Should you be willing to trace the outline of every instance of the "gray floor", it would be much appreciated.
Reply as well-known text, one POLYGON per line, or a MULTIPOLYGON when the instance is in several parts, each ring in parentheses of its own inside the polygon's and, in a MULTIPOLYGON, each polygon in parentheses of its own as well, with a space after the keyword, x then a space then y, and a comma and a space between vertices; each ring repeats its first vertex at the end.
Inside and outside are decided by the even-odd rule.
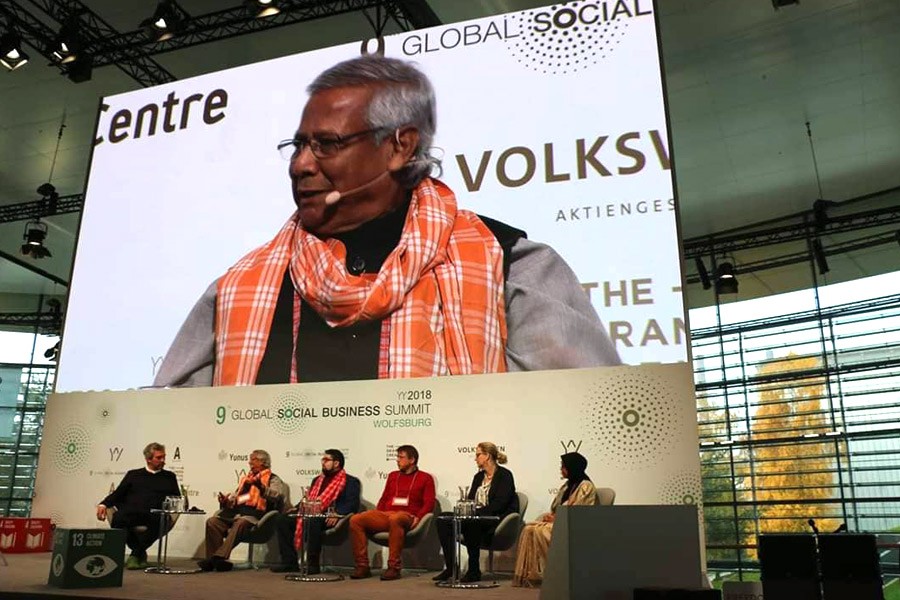
MULTIPOLYGON (((395 600, 399 598, 436 599, 465 599, 504 600, 509 599, 538 600, 538 590, 511 587, 508 577, 501 577, 499 588, 479 590, 453 590, 436 588, 431 580, 432 573, 404 573, 404 579, 384 583, 377 578, 356 581, 348 580, 331 583, 302 583, 285 581, 283 576, 264 570, 257 571, 247 570, 224 573, 204 573, 192 575, 156 575, 135 571, 125 571, 123 587, 80 590, 63 590, 51 587, 46 584, 50 566, 50 554, 36 554, 6 555, 9 565, 4 567, 0 560, 0 599, 30 600, 45 597, 76 597, 96 599, 143 600, 175 599, 182 600, 207 600, 217 598, 240 598, 244 600, 270 600, 288 595, 327 600, 361 598, 376 600, 395 600)), ((169 562, 172 567, 185 566, 192 563, 174 560, 169 562)))

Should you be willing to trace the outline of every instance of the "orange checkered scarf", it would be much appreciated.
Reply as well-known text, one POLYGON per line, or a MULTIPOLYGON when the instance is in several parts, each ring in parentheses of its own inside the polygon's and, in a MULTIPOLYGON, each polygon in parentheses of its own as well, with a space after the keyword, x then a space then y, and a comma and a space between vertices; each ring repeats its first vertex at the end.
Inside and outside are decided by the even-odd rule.
MULTIPOLYGON (((398 378, 505 371, 506 328, 501 247, 490 231, 473 212, 458 210, 453 191, 439 181, 425 178, 414 190, 400 241, 375 277, 350 275, 345 268, 346 248, 338 239, 320 239, 300 228, 296 212, 272 241, 243 257, 217 282, 216 359, 213 385, 254 385, 267 343, 283 275, 288 267, 296 291, 294 304, 295 342, 299 315, 299 295, 333 327, 349 326, 359 321, 384 319, 382 342, 388 353, 379 362, 379 378, 398 378)), ((291 383, 297 381, 303 365, 292 365, 291 383)))
POLYGON ((236 498, 236 504, 249 506, 261 511, 265 511, 267 506, 266 498, 262 495, 259 488, 252 484, 257 482, 261 483, 264 487, 268 487, 271 477, 271 469, 265 469, 256 474, 249 472, 243 475, 239 481, 235 494, 236 498))

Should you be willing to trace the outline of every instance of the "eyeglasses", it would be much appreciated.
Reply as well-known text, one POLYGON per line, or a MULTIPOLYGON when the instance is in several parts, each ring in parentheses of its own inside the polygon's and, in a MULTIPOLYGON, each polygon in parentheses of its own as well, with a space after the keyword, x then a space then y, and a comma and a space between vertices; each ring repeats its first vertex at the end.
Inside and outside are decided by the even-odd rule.
POLYGON ((351 141, 362 139, 364 136, 385 130, 383 127, 369 129, 342 136, 324 137, 315 137, 297 136, 292 139, 280 141, 277 147, 282 157, 286 160, 292 160, 307 147, 317 159, 325 159, 333 157, 349 145, 351 141))

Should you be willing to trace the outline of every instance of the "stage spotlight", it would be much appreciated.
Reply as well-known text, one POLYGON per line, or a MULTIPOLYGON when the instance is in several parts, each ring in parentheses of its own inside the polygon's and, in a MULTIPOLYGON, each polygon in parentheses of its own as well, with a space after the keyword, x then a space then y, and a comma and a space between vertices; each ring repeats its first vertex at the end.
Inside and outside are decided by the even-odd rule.
POLYGON ((75 59, 67 64, 64 70, 67 77, 74 83, 80 83, 91 80, 92 76, 93 62, 93 56, 85 53, 80 53, 75 59))
POLYGON ((22 49, 21 40, 17 34, 10 32, 0 36, 0 63, 10 71, 15 70, 27 63, 29 59, 28 54, 22 49))
POLYGON ((718 265, 716 273, 715 284, 716 293, 721 295, 726 294, 738 294, 738 282, 735 276, 733 264, 729 262, 723 262, 718 265))
POLYGON ((63 25, 53 43, 52 50, 52 56, 61 64, 67 64, 77 60, 83 45, 77 31, 78 27, 76 21, 70 21, 63 25))
POLYGON ((711 288, 711 283, 709 275, 701 258, 696 256, 695 263, 701 282, 703 289, 707 290, 711 288))
POLYGON ((812 243, 813 255, 819 270, 819 274, 823 275, 829 272, 829 266, 822 246, 820 240, 816 239, 812 243))
POLYGON ((278 14, 281 12, 277 0, 245 0, 245 5, 250 12, 253 13, 256 18, 263 18, 273 16, 278 14))
POLYGON ((60 342, 58 341, 55 345, 48 349, 44 353, 44 357, 50 360, 55 362, 57 359, 60 347, 60 342))
POLYGON ((183 16, 176 6, 173 0, 160 0, 155 11, 151 17, 141 22, 141 27, 145 29, 150 36, 158 42, 166 41, 171 38, 182 29, 184 22, 183 16))
POLYGON ((48 229, 46 224, 37 219, 26 223, 23 239, 25 242, 21 247, 21 253, 26 256, 30 256, 35 259, 39 259, 52 256, 51 252, 43 244, 47 234, 48 229))

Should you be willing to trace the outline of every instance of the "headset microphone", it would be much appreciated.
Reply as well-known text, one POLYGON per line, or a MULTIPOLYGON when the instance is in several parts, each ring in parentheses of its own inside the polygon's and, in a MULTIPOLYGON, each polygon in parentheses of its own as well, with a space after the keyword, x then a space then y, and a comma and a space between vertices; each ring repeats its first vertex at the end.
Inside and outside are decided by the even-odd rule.
POLYGON ((342 199, 356 194, 374 185, 382 179, 390 175, 391 171, 385 171, 368 182, 362 185, 343 192, 336 190, 329 192, 324 199, 326 206, 332 206, 342 199))

